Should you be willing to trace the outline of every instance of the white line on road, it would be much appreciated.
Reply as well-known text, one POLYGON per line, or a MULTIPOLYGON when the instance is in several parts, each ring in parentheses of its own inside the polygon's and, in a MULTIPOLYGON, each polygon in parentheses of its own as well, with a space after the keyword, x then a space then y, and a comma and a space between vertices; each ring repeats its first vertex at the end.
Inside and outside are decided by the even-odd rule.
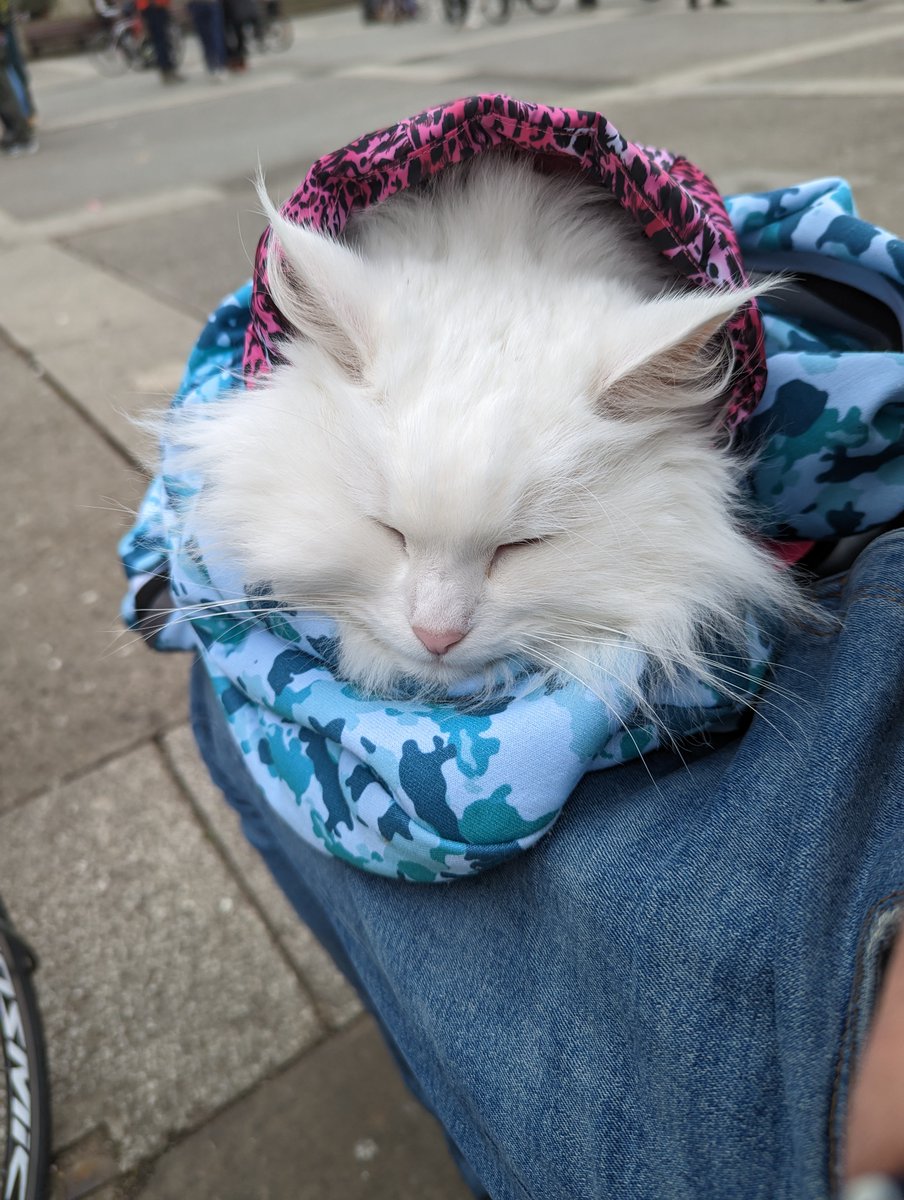
POLYGON ((704 89, 709 85, 729 80, 731 84, 740 76, 783 67, 788 67, 884 42, 894 41, 904 37, 904 24, 899 23, 861 31, 805 44, 712 62, 693 69, 671 73, 637 83, 581 94, 581 105, 593 109, 617 99, 652 99, 704 89))
POLYGON ((459 62, 438 61, 434 63, 358 64, 336 71, 337 78, 384 80, 409 83, 447 83, 473 73, 474 68, 470 65, 459 62))
POLYGON ((853 77, 804 80, 745 80, 683 89, 680 94, 729 97, 756 96, 838 99, 848 97, 862 98, 904 95, 904 77, 853 77))
POLYGON ((35 241, 76 236, 96 229, 107 228, 157 216, 170 214, 209 204, 221 202, 224 198, 224 191, 212 186, 188 186, 183 188, 162 191, 152 195, 105 204, 100 204, 73 212, 27 221, 19 220, 0 209, 0 239, 18 245, 28 241, 35 241))
MULTIPOLYGON (((41 125, 44 131, 60 131, 199 104, 214 102, 222 104, 227 97, 223 90, 205 86, 203 90, 190 83, 185 89, 171 90, 154 95, 149 94, 129 102, 89 109, 64 117, 60 117, 41 125)), ((233 81, 228 91, 228 99, 246 93, 287 86, 297 81, 297 75, 290 72, 279 71, 246 77, 233 81)))

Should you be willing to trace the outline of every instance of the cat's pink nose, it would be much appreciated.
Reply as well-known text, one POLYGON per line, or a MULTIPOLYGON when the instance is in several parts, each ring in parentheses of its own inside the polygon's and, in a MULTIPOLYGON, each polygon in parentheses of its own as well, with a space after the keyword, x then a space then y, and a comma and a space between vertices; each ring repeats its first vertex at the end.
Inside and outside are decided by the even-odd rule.
POLYGON ((453 646, 462 640, 467 630, 452 629, 440 631, 430 630, 416 626, 412 626, 412 630, 424 646, 432 653, 438 655, 443 655, 453 646))

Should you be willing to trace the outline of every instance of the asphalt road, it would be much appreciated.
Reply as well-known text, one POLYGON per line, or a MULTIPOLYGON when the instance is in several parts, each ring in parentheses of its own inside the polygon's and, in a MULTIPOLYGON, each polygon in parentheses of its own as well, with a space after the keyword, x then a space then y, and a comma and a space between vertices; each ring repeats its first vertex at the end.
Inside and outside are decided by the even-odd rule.
POLYGON ((564 0, 555 14, 539 19, 520 4, 511 25, 454 31, 433 18, 408 25, 365 27, 352 8, 297 21, 290 51, 254 60, 247 75, 212 86, 191 46, 185 85, 165 89, 152 72, 106 80, 84 56, 34 65, 41 149, 34 157, 0 161, 0 528, 2 655, 0 659, 0 892, 43 959, 38 981, 48 1031, 56 1113, 57 1196, 155 1200, 294 1200, 463 1196, 438 1133, 406 1097, 357 1002, 294 918, 234 829, 194 757, 185 723, 185 660, 154 656, 115 633, 120 581, 114 543, 142 489, 142 440, 128 416, 165 401, 204 316, 222 295, 244 280, 262 223, 249 180, 261 163, 274 196, 287 196, 314 158, 371 129, 455 96, 490 90, 602 110, 630 139, 668 145, 701 162, 724 191, 769 188, 819 176, 845 175, 865 217, 904 233, 904 4, 891 0, 736 0, 731 8, 688 12, 683 0, 605 0, 591 12, 564 0))

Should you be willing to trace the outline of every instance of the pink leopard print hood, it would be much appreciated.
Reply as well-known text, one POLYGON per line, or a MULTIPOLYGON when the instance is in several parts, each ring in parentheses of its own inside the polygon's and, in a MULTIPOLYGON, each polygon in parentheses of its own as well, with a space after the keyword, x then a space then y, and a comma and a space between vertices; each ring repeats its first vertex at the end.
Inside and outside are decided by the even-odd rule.
MULTIPOLYGON (((654 245, 692 285, 703 287, 745 286, 746 280, 735 235, 715 186, 698 167, 672 152, 631 144, 599 113, 527 103, 496 93, 465 98, 426 111, 387 129, 376 131, 317 161, 282 210, 287 219, 339 236, 351 214, 488 149, 505 143, 536 154, 564 157, 613 194, 625 210, 635 218, 654 245)), ((748 304, 726 326, 735 351, 735 371, 725 399, 724 424, 732 429, 756 408, 764 386, 766 370, 760 316, 754 304, 748 304)), ((265 264, 270 231, 261 238, 256 257, 250 322, 245 343, 244 366, 246 382, 269 370, 272 361, 279 361, 279 341, 288 334, 288 324, 269 294, 265 264)))

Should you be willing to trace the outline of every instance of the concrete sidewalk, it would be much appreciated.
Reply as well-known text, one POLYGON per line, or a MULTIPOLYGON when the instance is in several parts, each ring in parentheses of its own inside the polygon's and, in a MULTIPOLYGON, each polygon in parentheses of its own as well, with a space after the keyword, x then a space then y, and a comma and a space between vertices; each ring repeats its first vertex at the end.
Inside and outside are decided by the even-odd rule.
POLYGON ((621 1, 587 12, 564 0, 560 11, 542 21, 520 10, 509 27, 453 32, 436 21, 365 29, 352 9, 297 21, 295 46, 285 55, 256 60, 248 76, 211 89, 192 54, 184 88, 163 90, 152 74, 106 80, 82 57, 35 65, 42 149, 34 158, 0 162, 0 365, 3 591, 3 770, 0 776, 0 893, 43 961, 37 980, 47 1028, 55 1104, 58 1197, 224 1200, 465 1196, 439 1131, 408 1097, 360 1005, 272 884, 197 762, 186 721, 186 659, 154 655, 117 630, 120 574, 114 545, 143 489, 141 441, 129 419, 171 392, 206 311, 245 277, 261 225, 248 182, 260 157, 274 195, 285 196, 313 158, 372 127, 456 94, 487 90, 602 109, 630 138, 673 145, 703 164, 725 191, 772 187, 815 176, 846 174, 866 217, 904 231, 903 5, 875 0, 855 4, 738 0, 731 10, 687 12, 683 0, 621 1))

